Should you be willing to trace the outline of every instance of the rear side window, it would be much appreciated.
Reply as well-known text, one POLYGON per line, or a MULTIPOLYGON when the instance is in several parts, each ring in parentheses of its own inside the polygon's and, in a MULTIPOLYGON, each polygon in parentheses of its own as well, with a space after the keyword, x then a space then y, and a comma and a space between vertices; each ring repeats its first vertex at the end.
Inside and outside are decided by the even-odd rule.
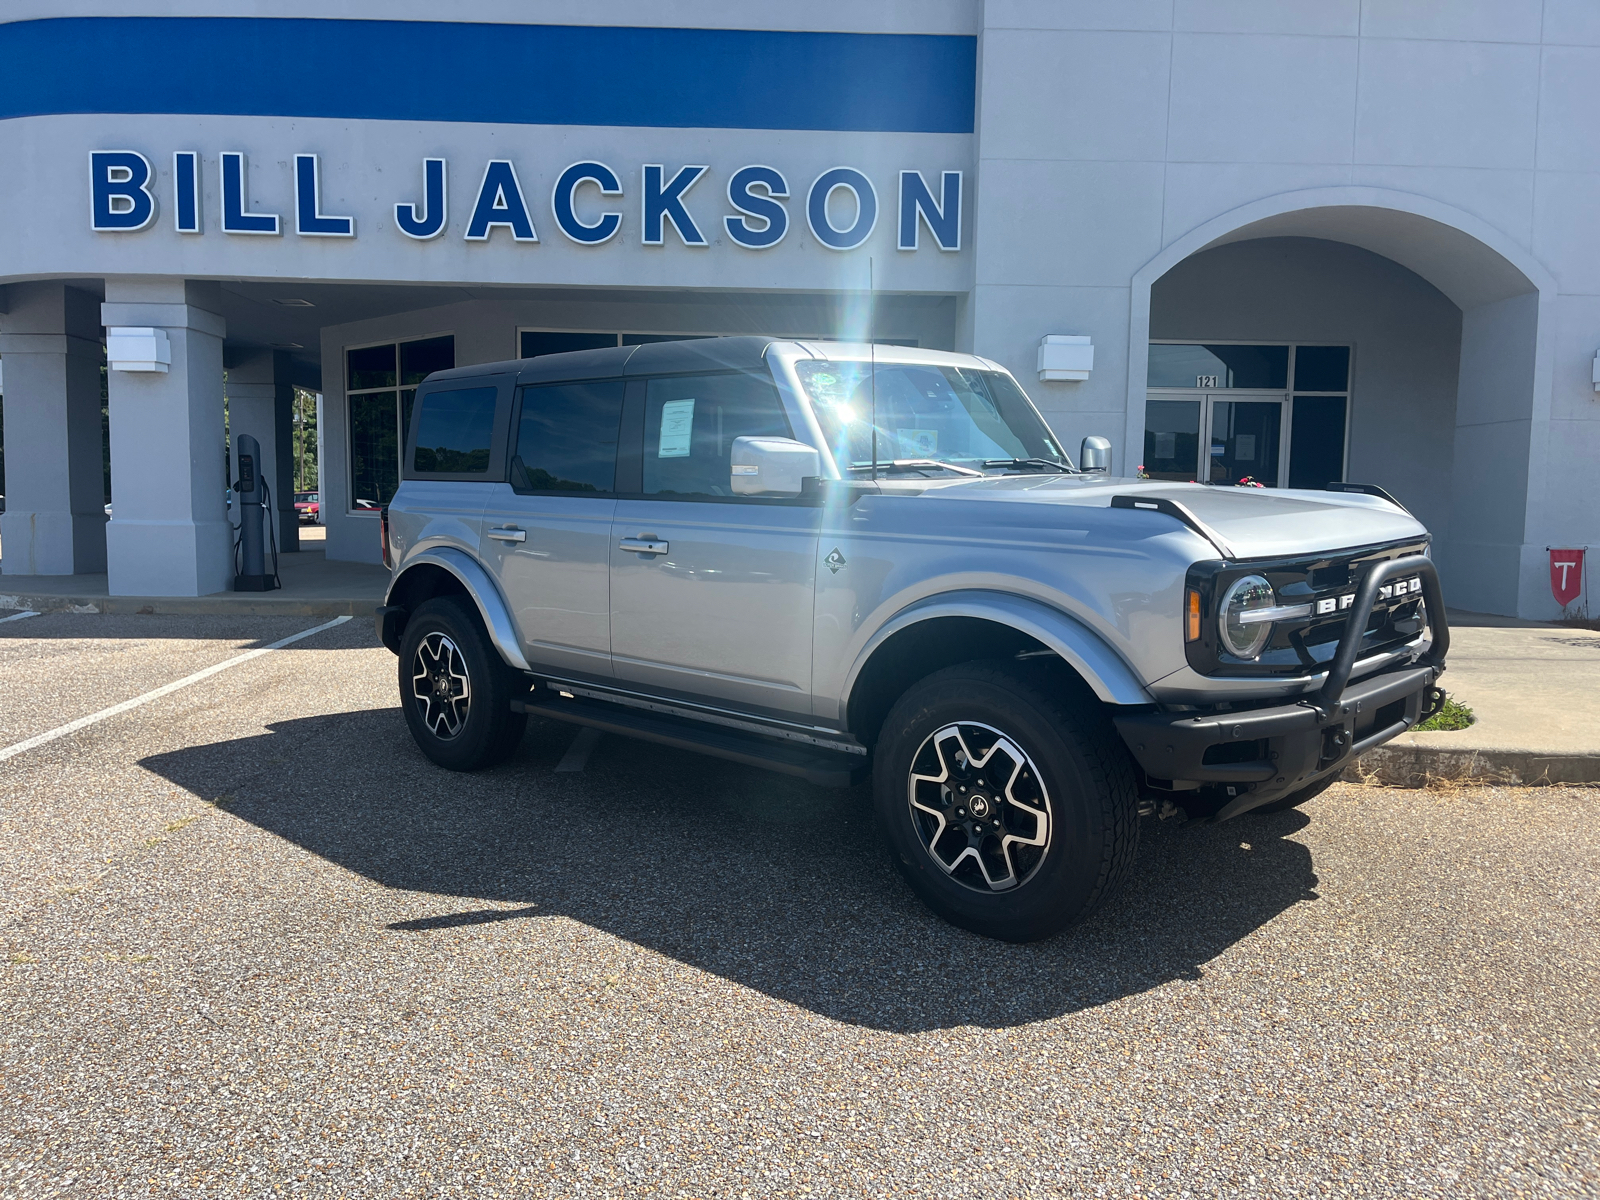
POLYGON ((495 386, 430 392, 421 401, 413 465, 416 472, 451 474, 482 473, 488 471, 493 434, 497 392, 495 386))
POLYGON ((559 384, 524 388, 511 477, 515 490, 602 493, 614 492, 618 443, 625 388, 623 381, 559 384))
POLYGON ((643 490, 646 494, 730 496, 731 443, 740 436, 791 436, 791 429, 776 390, 769 380, 740 373, 650 379, 647 386, 643 451, 643 490))

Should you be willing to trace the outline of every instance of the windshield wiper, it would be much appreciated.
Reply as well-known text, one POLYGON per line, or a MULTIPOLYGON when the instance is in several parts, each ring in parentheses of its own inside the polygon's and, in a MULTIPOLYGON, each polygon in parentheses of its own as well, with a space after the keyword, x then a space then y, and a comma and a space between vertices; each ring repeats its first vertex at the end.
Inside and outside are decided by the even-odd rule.
POLYGON ((982 465, 985 469, 1008 467, 1016 468, 1031 467, 1050 468, 1064 474, 1078 473, 1071 467, 1058 461, 1038 457, 1017 459, 999 459, 985 460, 982 465))
MULTIPOLYGON (((942 470, 960 475, 979 478, 983 477, 983 472, 975 469, 930 459, 901 459, 876 462, 876 468, 881 471, 905 471, 919 473, 925 473, 929 468, 942 470)), ((871 471, 875 466, 871 463, 858 463, 852 465, 851 471, 871 471)))

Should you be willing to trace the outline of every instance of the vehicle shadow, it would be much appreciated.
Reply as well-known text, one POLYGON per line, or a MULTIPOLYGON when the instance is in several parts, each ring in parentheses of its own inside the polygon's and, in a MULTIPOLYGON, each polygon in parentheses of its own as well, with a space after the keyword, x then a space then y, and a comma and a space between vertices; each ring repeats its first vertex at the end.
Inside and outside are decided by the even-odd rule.
POLYGON ((437 769, 417 752, 396 708, 311 717, 271 725, 272 733, 147 757, 141 765, 206 800, 229 794, 228 812, 384 886, 517 907, 486 909, 480 905, 388 926, 396 937, 417 937, 467 926, 562 915, 831 1019, 902 1033, 955 1026, 1008 1027, 1099 1005, 1178 979, 1197 979, 1204 964, 1297 902, 1316 898, 1310 853, 1286 836, 1306 824, 1297 812, 1212 826, 1145 821, 1137 865, 1123 892, 1081 926, 1046 942, 1016 947, 953 929, 926 911, 897 876, 873 829, 868 790, 830 791, 756 769, 613 736, 601 740, 583 773, 552 773, 576 730, 555 722, 533 722, 514 761, 490 771, 464 776, 437 769))

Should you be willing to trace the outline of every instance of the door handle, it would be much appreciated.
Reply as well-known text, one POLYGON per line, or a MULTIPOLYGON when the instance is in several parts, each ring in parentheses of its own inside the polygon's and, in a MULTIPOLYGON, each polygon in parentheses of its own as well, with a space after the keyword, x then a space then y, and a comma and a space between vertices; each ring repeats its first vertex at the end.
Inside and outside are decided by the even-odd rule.
POLYGON ((660 555, 668 553, 670 546, 669 541, 646 538, 624 538, 619 543, 619 547, 624 550, 647 555, 660 555))
POLYGON ((489 538, 499 541, 510 543, 522 543, 526 541, 527 535, 525 530, 517 527, 508 526, 487 529, 486 533, 489 538))

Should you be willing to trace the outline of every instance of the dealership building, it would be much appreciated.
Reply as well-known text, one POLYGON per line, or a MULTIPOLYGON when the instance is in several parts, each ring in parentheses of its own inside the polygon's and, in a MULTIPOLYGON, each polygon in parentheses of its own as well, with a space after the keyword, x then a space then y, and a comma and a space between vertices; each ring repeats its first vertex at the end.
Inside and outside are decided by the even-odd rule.
POLYGON ((76 0, 11 0, 0 35, 0 335, 5 483, 0 570, 9 577, 104 573, 113 595, 202 595, 231 586, 226 438, 258 437, 285 550, 296 548, 290 467, 294 388, 320 392, 320 496, 329 558, 378 561, 377 509, 396 488, 412 390, 429 371, 570 349, 727 334, 880 341, 980 354, 1011 370, 1070 449, 1091 434, 1110 440, 1115 473, 1319 489, 1338 479, 1381 485, 1429 526, 1451 604, 1483 613, 1554 617, 1548 550, 1600 544, 1600 7, 1588 0, 684 0, 472 0, 315 5, 292 0, 132 5, 76 0), (112 511, 104 506, 102 388, 107 407, 112 511))

